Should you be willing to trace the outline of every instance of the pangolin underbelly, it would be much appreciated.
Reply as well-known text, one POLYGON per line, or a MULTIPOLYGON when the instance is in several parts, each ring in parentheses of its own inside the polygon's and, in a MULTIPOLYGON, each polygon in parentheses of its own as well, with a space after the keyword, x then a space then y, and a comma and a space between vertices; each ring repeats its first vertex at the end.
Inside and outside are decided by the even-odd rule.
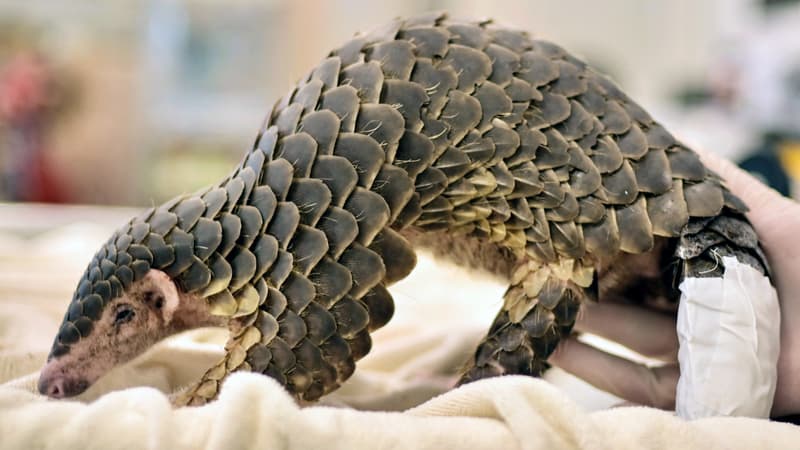
MULTIPOLYGON (((163 270, 183 292, 196 293, 208 302, 214 314, 230 319, 232 334, 224 360, 210 370, 185 398, 194 405, 214 397, 225 374, 248 369, 274 377, 299 398, 313 400, 335 389, 353 373, 356 361, 371 349, 370 332, 386 324, 394 308, 387 286, 409 274, 415 263, 414 245, 433 247, 437 252, 506 277, 509 283, 502 308, 464 375, 464 381, 502 374, 540 374, 560 337, 570 333, 582 300, 603 298, 602 279, 633 254, 652 254, 656 274, 669 267, 679 277, 721 275, 721 256, 732 255, 766 273, 766 264, 742 204, 698 158, 607 79, 556 45, 486 22, 455 22, 440 14, 396 21, 371 34, 356 37, 328 56, 274 107, 251 150, 227 179, 195 194, 180 196, 133 219, 113 235, 95 257, 80 283, 50 355, 56 359, 89 332, 97 311, 150 269, 163 270)), ((672 278, 655 276, 660 291, 668 292, 672 278)), ((637 277, 617 282, 621 293, 637 277)))

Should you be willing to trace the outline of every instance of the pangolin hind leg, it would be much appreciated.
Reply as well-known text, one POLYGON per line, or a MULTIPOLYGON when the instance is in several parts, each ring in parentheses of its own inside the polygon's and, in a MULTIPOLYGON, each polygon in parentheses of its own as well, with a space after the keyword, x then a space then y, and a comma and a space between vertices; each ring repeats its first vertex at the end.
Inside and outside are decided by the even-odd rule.
MULTIPOLYGON (((523 263, 514 274, 509 288, 504 295, 504 305, 496 317, 487 335, 478 347, 468 369, 462 377, 461 384, 492 376, 517 374, 522 375, 540 376, 547 367, 546 360, 555 349, 561 338, 571 332, 582 301, 590 295, 589 288, 580 286, 561 273, 551 270, 549 266, 532 263, 523 263)), ((567 268, 571 274, 574 260, 557 265, 562 269, 567 268)), ((582 271, 586 275, 591 279, 591 271, 582 271)))

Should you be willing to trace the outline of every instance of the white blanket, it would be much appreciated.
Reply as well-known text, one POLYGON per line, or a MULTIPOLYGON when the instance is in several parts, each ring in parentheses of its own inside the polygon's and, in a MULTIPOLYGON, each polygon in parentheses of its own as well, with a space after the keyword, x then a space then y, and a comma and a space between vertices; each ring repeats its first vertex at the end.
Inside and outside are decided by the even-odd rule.
POLYGON ((722 418, 684 422, 669 412, 637 407, 607 408, 616 401, 554 370, 543 381, 523 376, 486 380, 449 391, 453 376, 482 335, 500 304, 501 285, 475 282, 470 275, 449 270, 434 272, 431 260, 422 259, 417 273, 394 289, 398 316, 376 335, 372 353, 360 363, 353 379, 319 405, 301 408, 274 381, 262 376, 244 373, 232 375, 224 385, 219 400, 204 407, 172 410, 165 393, 191 382, 220 357, 226 333, 214 329, 197 330, 163 342, 138 359, 111 372, 75 401, 50 401, 36 394, 37 371, 43 362, 73 288, 95 247, 107 236, 108 228, 77 224, 25 240, 0 233, 0 449, 55 448, 64 449, 227 448, 510 448, 548 449, 559 448, 616 449, 637 448, 796 448, 800 438, 800 428, 756 419, 722 418))

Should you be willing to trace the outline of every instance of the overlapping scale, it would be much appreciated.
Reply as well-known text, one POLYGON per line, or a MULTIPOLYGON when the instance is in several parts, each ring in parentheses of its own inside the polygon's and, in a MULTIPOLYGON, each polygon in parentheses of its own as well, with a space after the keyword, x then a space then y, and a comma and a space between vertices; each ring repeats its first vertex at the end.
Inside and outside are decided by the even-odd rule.
MULTIPOLYGON (((276 104, 251 151, 229 178, 199 194, 178 197, 135 218, 113 236, 87 269, 52 350, 58 356, 87 334, 107 303, 153 268, 167 272, 184 291, 204 296, 214 314, 230 317, 240 326, 227 346, 227 361, 211 369, 194 392, 195 398, 213 398, 222 377, 230 371, 248 369, 268 374, 308 401, 333 389, 353 373, 354 363, 372 347, 369 332, 387 323, 394 309, 387 285, 406 276, 415 263, 414 252, 400 229, 443 230, 485 238, 514 255, 540 264, 529 271, 526 288, 510 289, 506 301, 512 313, 502 312, 495 324, 510 324, 508 334, 480 349, 478 361, 496 358, 504 366, 534 373, 558 341, 559 332, 573 323, 578 304, 569 286, 590 286, 593 261, 611 260, 619 251, 638 253, 652 249, 655 236, 682 237, 692 219, 745 209, 697 159, 611 82, 556 45, 487 22, 461 23, 433 13, 406 21, 398 20, 369 35, 359 35, 321 62, 298 86, 276 104), (523 344, 523 332, 536 339, 523 344)), ((735 222, 720 219, 711 226, 719 237, 757 253, 756 241, 735 222)), ((475 374, 490 374, 497 369, 478 365, 475 374)))

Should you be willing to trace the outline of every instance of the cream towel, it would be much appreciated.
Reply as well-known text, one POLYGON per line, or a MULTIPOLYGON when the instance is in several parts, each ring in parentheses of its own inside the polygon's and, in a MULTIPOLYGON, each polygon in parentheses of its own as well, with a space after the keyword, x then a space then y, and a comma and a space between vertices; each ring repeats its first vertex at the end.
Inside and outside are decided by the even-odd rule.
POLYGON ((547 449, 570 448, 602 449, 653 448, 798 448, 800 428, 756 419, 720 418, 685 422, 669 412, 637 407, 607 408, 618 400, 596 391, 556 370, 549 372, 545 380, 522 377, 493 378, 449 391, 456 373, 486 329, 500 303, 502 285, 476 282, 473 277, 450 268, 433 270, 440 265, 423 258, 415 275, 394 288, 398 316, 376 335, 372 353, 359 364, 356 373, 340 390, 325 398, 321 405, 301 408, 272 380, 256 374, 233 374, 224 385, 219 400, 204 407, 173 410, 164 394, 191 382, 220 357, 225 331, 210 329, 197 330, 160 343, 138 359, 109 373, 75 401, 49 401, 35 393, 37 377, 76 281, 98 243, 108 235, 108 228, 77 224, 25 241, 0 232, 0 449, 57 448, 61 449, 306 448, 458 448, 547 449))
MULTIPOLYGON (((744 449, 795 448, 800 436, 800 430, 793 426, 747 418, 718 418, 686 422, 667 412, 647 408, 625 407, 588 413, 546 381, 525 377, 507 377, 482 381, 453 390, 405 412, 364 411, 326 406, 299 408, 277 383, 266 377, 240 372, 230 377, 224 386, 219 400, 204 407, 173 410, 164 394, 152 388, 134 388, 106 394, 92 403, 49 401, 24 389, 5 386, 0 389, 0 448, 121 449, 165 448, 174 449, 231 449, 242 448, 307 449, 311 448, 344 449, 436 448, 483 449, 487 448, 554 449, 568 448, 599 449, 681 448, 688 449, 740 448, 744 449)), ((176 361, 189 355, 171 349, 176 361)), ((28 386, 32 388, 36 377, 28 377, 28 386)), ((396 395, 404 396, 404 389, 397 389, 396 395)))

